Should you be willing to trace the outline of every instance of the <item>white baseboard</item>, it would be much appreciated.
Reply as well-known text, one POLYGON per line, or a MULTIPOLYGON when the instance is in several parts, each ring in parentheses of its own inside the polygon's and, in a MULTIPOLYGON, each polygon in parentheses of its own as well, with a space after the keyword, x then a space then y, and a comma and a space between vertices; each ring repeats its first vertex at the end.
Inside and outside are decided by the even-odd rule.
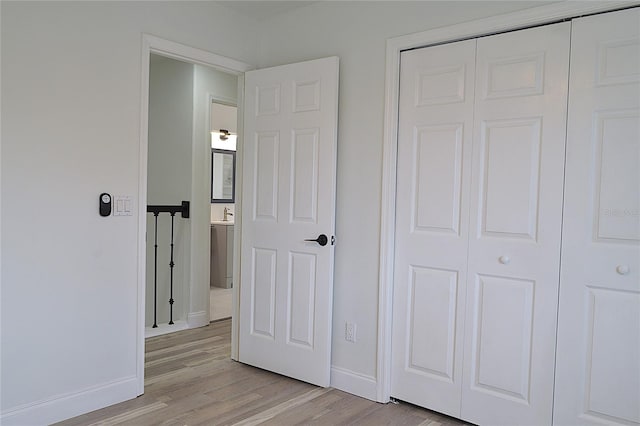
POLYGON ((176 332, 188 329, 189 327, 185 320, 176 320, 174 324, 170 325, 165 323, 163 324, 159 324, 157 328, 153 328, 149 326, 145 327, 145 338, 148 338, 157 336, 176 332))
POLYGON ((138 378, 132 376, 79 391, 56 396, 39 401, 19 406, 15 408, 3 411, 0 415, 0 422, 3 426, 20 425, 46 425, 64 420, 134 398, 138 397, 138 378))
POLYGON ((200 311, 188 313, 187 318, 187 322, 188 328, 194 328, 201 327, 205 326, 209 324, 209 313, 206 311, 200 311))
POLYGON ((375 378, 370 376, 365 375, 346 369, 334 366, 331 366, 331 387, 374 401, 377 401, 377 382, 375 378))
POLYGON ((207 311, 198 311, 200 312, 189 313, 186 320, 176 320, 171 326, 165 323, 159 324, 157 328, 153 328, 149 326, 145 327, 145 338, 148 338, 180 331, 193 328, 203 327, 209 324, 209 316, 207 311))

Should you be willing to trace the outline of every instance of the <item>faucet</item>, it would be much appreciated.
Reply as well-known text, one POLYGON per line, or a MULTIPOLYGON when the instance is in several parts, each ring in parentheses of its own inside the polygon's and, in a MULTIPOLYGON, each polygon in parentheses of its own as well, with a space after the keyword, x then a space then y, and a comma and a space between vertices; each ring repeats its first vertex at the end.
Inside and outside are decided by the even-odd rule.
POLYGON ((226 206, 224 209, 224 216, 223 221, 228 221, 228 216, 233 216, 233 214, 226 206))

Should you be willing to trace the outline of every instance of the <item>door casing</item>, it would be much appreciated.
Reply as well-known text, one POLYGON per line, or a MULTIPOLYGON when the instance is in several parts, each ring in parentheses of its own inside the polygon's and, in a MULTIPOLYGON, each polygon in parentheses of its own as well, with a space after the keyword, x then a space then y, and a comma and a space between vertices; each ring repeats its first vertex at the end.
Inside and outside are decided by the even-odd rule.
POLYGON ((605 3, 564 2, 547 5, 507 14, 388 39, 386 49, 385 98, 385 111, 383 141, 383 158, 380 239, 378 328, 376 378, 377 402, 386 402, 390 401, 392 303, 395 247, 396 176, 400 62, 400 53, 404 50, 412 49, 473 38, 557 22, 569 18, 611 11, 640 5, 639 1, 613 1, 605 3))
MULTIPOLYGON (((138 195, 138 227, 137 284, 137 312, 136 377, 138 385, 138 395, 142 395, 144 391, 145 320, 146 251, 146 221, 148 154, 149 83, 149 63, 151 53, 194 64, 201 65, 238 76, 238 159, 236 169, 238 177, 236 181, 236 209, 240 211, 242 200, 242 133, 244 82, 244 73, 254 68, 249 64, 203 50, 147 34, 142 34, 141 67, 141 88, 138 195)), ((239 285, 233 289, 232 324, 232 337, 231 354, 233 359, 237 359, 238 329, 236 318, 239 300, 237 296, 239 285)), ((241 219, 237 218, 235 222, 233 275, 235 284, 239 282, 241 219)), ((210 148, 203 154, 207 159, 210 155, 210 148)))

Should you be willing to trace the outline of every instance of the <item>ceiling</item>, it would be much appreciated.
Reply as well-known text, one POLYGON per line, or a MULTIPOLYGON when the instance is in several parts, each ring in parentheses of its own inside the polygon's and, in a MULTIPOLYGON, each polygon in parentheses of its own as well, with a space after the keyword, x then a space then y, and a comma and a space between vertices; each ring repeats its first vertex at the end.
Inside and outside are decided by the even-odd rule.
POLYGON ((316 0, 275 1, 267 0, 255 0, 251 1, 239 0, 231 0, 227 1, 219 1, 220 4, 232 9, 241 14, 260 21, 282 14, 301 7, 304 7, 317 2, 316 0))

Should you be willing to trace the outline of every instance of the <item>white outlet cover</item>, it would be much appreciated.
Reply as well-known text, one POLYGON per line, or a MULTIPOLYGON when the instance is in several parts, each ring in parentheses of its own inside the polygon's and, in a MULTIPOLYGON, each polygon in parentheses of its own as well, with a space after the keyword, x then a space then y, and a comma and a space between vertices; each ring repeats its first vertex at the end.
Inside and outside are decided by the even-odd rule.
POLYGON ((345 324, 345 340, 351 342, 355 343, 356 341, 356 332, 357 328, 355 323, 351 323, 347 322, 345 324))

